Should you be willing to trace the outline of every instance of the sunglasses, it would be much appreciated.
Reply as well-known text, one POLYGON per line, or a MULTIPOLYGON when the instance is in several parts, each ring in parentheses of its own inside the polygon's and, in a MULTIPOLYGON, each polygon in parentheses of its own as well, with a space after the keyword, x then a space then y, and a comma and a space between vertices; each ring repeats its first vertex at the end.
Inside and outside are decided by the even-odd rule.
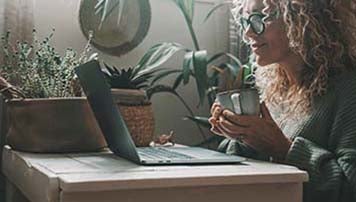
POLYGON ((250 27, 255 34, 260 35, 264 33, 266 26, 266 22, 269 21, 273 20, 279 17, 279 11, 276 11, 272 13, 267 15, 259 12, 255 12, 249 15, 248 18, 240 17, 240 24, 243 30, 245 31, 250 27))

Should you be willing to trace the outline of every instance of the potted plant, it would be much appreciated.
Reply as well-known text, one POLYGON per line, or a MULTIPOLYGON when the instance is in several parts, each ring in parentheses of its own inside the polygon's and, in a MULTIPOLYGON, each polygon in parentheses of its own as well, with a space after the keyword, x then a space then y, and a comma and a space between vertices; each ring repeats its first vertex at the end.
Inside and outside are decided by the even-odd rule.
MULTIPOLYGON (((199 95, 199 106, 202 106, 206 99, 211 106, 218 92, 234 88, 240 88, 238 83, 243 80, 236 78, 243 76, 245 82, 243 86, 244 89, 249 86, 249 79, 253 78, 252 64, 249 60, 247 64, 243 64, 236 56, 226 52, 218 53, 214 55, 209 55, 207 50, 201 49, 198 38, 194 30, 193 22, 194 16, 195 0, 171 0, 181 12, 183 16, 191 37, 194 48, 190 49, 183 45, 173 42, 160 43, 149 49, 143 59, 147 59, 151 57, 159 59, 163 62, 167 61, 176 53, 180 51, 184 51, 185 55, 183 59, 181 68, 167 73, 153 80, 151 87, 147 89, 149 98, 153 93, 162 92, 166 92, 174 94, 185 106, 189 113, 186 118, 195 122, 201 134, 203 139, 202 143, 197 145, 206 144, 216 140, 216 136, 207 137, 201 126, 209 128, 208 117, 196 116, 177 91, 178 86, 186 85, 192 81, 196 83, 197 94, 199 95), (177 75, 171 85, 153 85, 161 79, 172 74, 177 75), (221 86, 221 74, 228 74, 230 81, 226 82, 227 85, 221 86), (243 74, 238 75, 241 69, 244 69, 243 74), (220 62, 222 58, 226 58, 224 62, 220 62)), ((113 8, 122 6, 126 0, 98 0, 95 8, 97 14, 101 16, 101 23, 103 23, 114 9, 113 8)), ((229 2, 224 2, 213 7, 208 13, 205 19, 206 20, 218 9, 226 5, 232 4, 229 2)))
POLYGON ((153 111, 150 99, 154 93, 162 92, 162 89, 156 90, 163 86, 155 82, 170 74, 180 70, 172 70, 161 68, 159 68, 164 61, 165 63, 167 57, 170 57, 176 52, 171 49, 168 50, 161 46, 155 48, 161 48, 162 51, 157 51, 154 47, 147 52, 135 66, 127 68, 119 68, 105 64, 103 66, 103 72, 109 85, 110 86, 114 101, 117 105, 128 127, 136 146, 148 146, 150 142, 154 139, 154 130, 155 128, 153 111))
POLYGON ((143 146, 148 146, 153 139, 154 135, 154 119, 152 105, 147 96, 145 89, 148 85, 148 79, 153 75, 153 71, 143 74, 137 75, 140 73, 135 68, 131 67, 127 69, 118 69, 115 67, 111 67, 105 64, 105 68, 103 72, 111 89, 114 101, 117 105, 125 121, 129 131, 136 146, 140 147, 143 146))
POLYGON ((24 151, 35 152, 60 152, 93 151, 103 148, 106 144, 104 139, 87 102, 84 97, 77 97, 81 95, 80 87, 73 71, 74 67, 91 59, 88 55, 90 50, 90 45, 88 44, 82 54, 78 55, 73 49, 66 49, 64 56, 59 55, 50 43, 53 33, 41 41, 36 38, 36 32, 35 29, 33 33, 34 39, 33 45, 26 42, 19 42, 14 46, 8 42, 10 35, 9 31, 2 39, 3 45, 4 64, 1 66, 2 86, 1 93, 6 99, 5 106, 7 114, 2 121, 7 121, 7 143, 15 149, 24 151))
MULTIPOLYGON (((189 114, 186 118, 195 122, 202 135, 203 141, 197 145, 207 144, 220 139, 215 136, 211 136, 209 137, 203 132, 202 127, 210 128, 207 117, 197 116, 193 113, 189 106, 186 104, 177 91, 177 88, 190 82, 196 82, 197 92, 199 96, 199 106, 202 106, 205 100, 207 100, 210 107, 215 100, 216 95, 218 92, 236 88, 247 88, 252 87, 253 83, 253 58, 244 64, 235 56, 226 52, 221 52, 214 55, 209 55, 207 50, 201 49, 198 38, 194 30, 193 22, 194 16, 195 1, 191 0, 173 0, 174 3, 181 12, 184 18, 190 34, 195 49, 191 49, 181 44, 175 43, 165 43, 157 44, 147 51, 153 55, 164 55, 164 61, 168 61, 171 57, 158 53, 169 52, 174 54, 181 50, 185 52, 181 68, 176 71, 169 72, 171 74, 175 74, 176 78, 170 86, 158 85, 148 90, 155 92, 168 92, 178 96, 188 110, 189 114), (226 76, 222 77, 222 75, 227 75, 228 79, 224 82, 221 81, 227 77, 226 76), (242 86, 241 81, 246 81, 242 86), (223 62, 219 62, 223 59, 223 62), (221 85, 223 83, 226 85, 221 85)), ((218 9, 225 5, 229 5, 228 1, 227 3, 218 4, 209 11, 205 19, 206 20, 218 9)))

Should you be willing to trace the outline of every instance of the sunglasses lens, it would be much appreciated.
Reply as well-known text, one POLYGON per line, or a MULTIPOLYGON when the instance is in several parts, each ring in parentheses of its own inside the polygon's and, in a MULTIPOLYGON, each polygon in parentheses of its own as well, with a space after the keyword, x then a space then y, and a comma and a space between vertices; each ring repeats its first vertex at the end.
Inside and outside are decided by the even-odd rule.
POLYGON ((244 18, 241 18, 241 23, 240 23, 242 27, 243 30, 246 30, 248 28, 248 24, 249 24, 248 20, 244 18))
POLYGON ((261 17, 262 16, 255 15, 253 17, 252 15, 250 19, 251 25, 251 26, 256 33, 257 34, 262 34, 262 33, 264 30, 264 23, 261 17))

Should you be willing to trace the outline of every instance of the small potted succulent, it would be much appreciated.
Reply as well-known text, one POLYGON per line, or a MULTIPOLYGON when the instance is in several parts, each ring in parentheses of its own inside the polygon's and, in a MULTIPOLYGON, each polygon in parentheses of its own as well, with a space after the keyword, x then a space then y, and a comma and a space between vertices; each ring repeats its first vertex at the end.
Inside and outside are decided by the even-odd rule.
POLYGON ((152 105, 146 94, 145 88, 149 87, 149 80, 153 75, 155 71, 150 71, 142 74, 133 67, 126 69, 118 69, 115 67, 111 67, 105 64, 105 67, 103 72, 110 86, 114 101, 117 105, 125 121, 136 146, 148 146, 154 137, 154 132, 155 126, 152 105))
POLYGON ((76 79, 73 68, 91 59, 89 56, 90 47, 89 42, 83 53, 78 55, 73 49, 66 49, 64 56, 59 55, 50 43, 53 33, 41 41, 36 38, 36 33, 35 29, 33 33, 34 39, 32 44, 25 42, 19 42, 15 45, 9 43, 10 32, 2 38, 4 62, 0 68, 1 78, 1 93, 6 100, 4 106, 7 112, 1 119, 2 123, 7 122, 7 143, 15 149, 23 151, 34 152, 65 152, 88 151, 95 151, 102 148, 106 145, 105 141, 91 111, 86 99, 81 97, 81 89, 76 79))

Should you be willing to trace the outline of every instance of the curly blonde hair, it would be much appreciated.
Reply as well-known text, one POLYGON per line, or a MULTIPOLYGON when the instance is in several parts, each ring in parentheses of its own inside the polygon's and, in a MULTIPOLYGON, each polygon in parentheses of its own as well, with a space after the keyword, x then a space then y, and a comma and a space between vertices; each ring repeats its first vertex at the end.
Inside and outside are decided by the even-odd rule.
MULTIPOLYGON (((356 68, 356 0, 268 0, 270 1, 262 0, 266 7, 272 6, 279 9, 285 25, 290 49, 303 58, 305 65, 298 84, 291 84, 288 79, 285 71, 278 65, 273 65, 263 68, 258 68, 256 75, 258 83, 263 83, 264 98, 268 104, 277 105, 282 101, 289 106, 286 113, 290 114, 296 111, 303 113, 308 113, 311 108, 314 97, 325 94, 327 90, 329 78, 339 74, 348 69, 356 68)), ((241 17, 243 5, 246 0, 234 0, 233 15, 241 17)))

